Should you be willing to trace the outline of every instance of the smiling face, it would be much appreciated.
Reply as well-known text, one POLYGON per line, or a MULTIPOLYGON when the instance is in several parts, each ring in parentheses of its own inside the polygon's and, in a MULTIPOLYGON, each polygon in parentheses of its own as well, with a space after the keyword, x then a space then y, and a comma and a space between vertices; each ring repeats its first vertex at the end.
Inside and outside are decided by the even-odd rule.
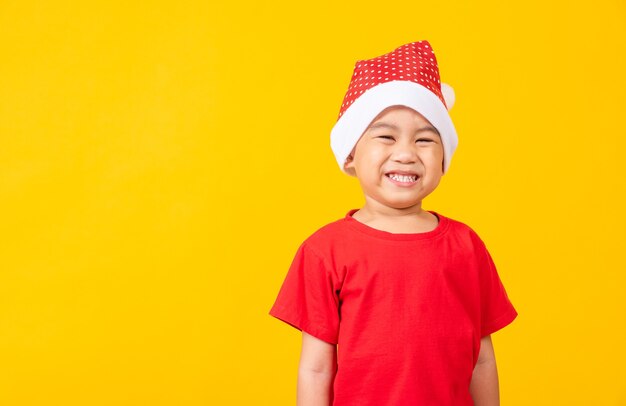
POLYGON ((362 135, 345 165, 346 172, 357 177, 365 195, 366 205, 369 209, 382 209, 421 210, 422 199, 431 193, 438 185, 443 174, 443 146, 438 132, 423 116, 412 109, 402 106, 393 106, 386 109, 376 117, 362 135))

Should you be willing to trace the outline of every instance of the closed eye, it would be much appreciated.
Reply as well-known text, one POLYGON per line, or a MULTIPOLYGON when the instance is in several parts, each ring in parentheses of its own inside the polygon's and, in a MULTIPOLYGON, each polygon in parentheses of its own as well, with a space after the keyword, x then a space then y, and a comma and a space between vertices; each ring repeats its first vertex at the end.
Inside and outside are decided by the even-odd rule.
POLYGON ((393 141, 394 139, 394 137, 389 135, 380 135, 382 136, 378 136, 375 138, 380 138, 385 140, 389 140, 393 141))
POLYGON ((420 138, 415 141, 417 142, 434 142, 433 139, 429 138, 420 138))

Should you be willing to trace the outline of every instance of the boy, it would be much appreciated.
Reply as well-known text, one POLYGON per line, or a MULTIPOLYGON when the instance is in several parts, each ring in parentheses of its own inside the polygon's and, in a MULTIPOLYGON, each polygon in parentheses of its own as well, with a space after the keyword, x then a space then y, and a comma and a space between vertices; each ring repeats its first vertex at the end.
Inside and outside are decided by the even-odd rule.
POLYGON ((468 405, 499 405, 497 370, 490 334, 511 323, 517 315, 499 278, 491 257, 478 235, 467 225, 421 207, 422 200, 433 191, 448 168, 457 143, 457 134, 448 113, 453 103, 454 93, 450 87, 440 82, 436 59, 428 41, 420 41, 401 46, 392 52, 370 60, 358 61, 336 123, 331 132, 331 146, 341 170, 358 179, 365 197, 365 205, 360 209, 350 210, 344 218, 324 226, 304 241, 296 255, 269 314, 303 331, 297 391, 297 405, 369 406, 412 405, 461 406, 468 405))

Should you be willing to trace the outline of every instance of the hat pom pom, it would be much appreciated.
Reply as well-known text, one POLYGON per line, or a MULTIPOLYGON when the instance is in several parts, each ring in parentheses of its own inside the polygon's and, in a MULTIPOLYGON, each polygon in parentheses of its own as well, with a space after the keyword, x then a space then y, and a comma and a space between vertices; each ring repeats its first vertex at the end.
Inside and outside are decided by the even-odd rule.
POLYGON ((450 110, 453 106, 455 102, 455 93, 452 87, 449 85, 445 83, 441 83, 441 89, 444 100, 448 110, 450 110))

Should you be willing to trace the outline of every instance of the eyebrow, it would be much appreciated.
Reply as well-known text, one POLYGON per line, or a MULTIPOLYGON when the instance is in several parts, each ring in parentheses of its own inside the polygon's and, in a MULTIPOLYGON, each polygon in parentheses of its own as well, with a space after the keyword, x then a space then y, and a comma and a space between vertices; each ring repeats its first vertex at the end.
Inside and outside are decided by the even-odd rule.
MULTIPOLYGON (((384 122, 380 121, 382 122, 377 122, 369 126, 367 130, 368 131, 375 129, 382 128, 387 128, 392 130, 399 131, 399 127, 394 124, 384 122)), ((416 132, 417 133, 428 131, 432 131, 438 134, 439 134, 438 130, 435 127, 431 126, 428 126, 417 129, 416 132)))

